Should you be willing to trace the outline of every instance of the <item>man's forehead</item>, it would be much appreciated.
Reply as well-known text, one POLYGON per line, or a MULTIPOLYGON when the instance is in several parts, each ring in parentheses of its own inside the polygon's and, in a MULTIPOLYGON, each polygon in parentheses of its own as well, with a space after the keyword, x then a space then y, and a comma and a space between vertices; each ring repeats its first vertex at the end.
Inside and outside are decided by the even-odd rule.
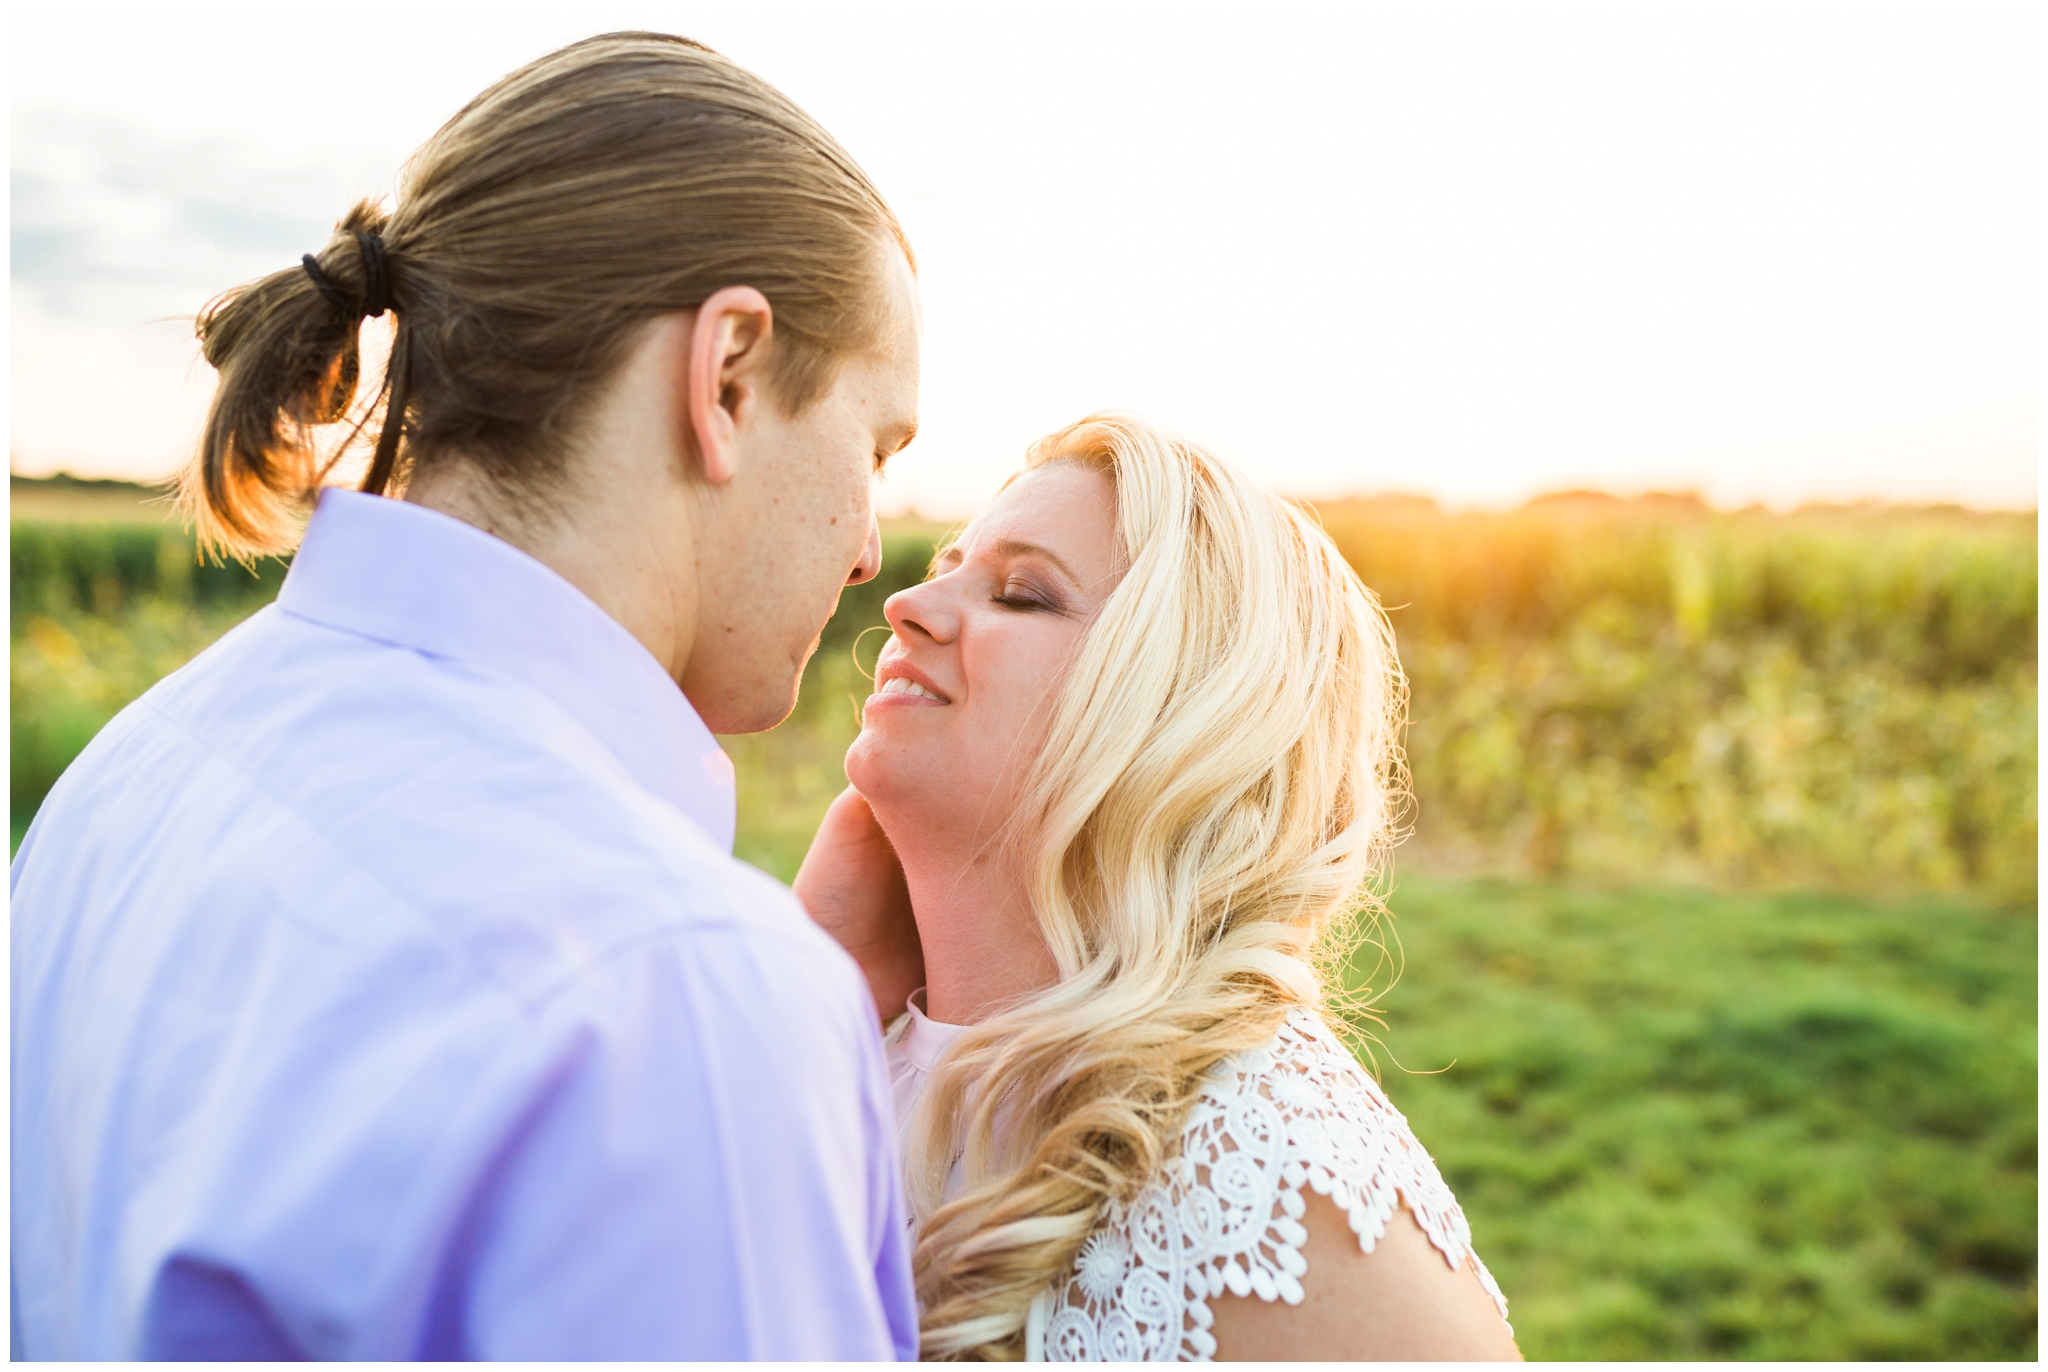
POLYGON ((917 344, 913 338, 906 347, 900 347, 872 357, 869 368, 870 383, 869 390, 878 426, 894 433, 914 433, 918 425, 919 375, 917 344))
POLYGON ((880 444, 893 451, 907 444, 918 430, 918 390, 915 369, 906 372, 897 359, 873 354, 850 361, 849 365, 860 368, 858 379, 844 392, 880 444))

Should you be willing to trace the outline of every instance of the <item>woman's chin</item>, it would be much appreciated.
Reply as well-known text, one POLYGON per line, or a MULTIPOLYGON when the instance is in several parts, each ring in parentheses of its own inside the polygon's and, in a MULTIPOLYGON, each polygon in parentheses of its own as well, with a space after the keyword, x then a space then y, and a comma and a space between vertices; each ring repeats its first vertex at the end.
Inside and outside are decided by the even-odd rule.
POLYGON ((952 770, 928 755, 928 750, 907 748, 889 735, 892 731, 871 723, 865 724, 845 755, 844 768, 849 783, 878 810, 917 809, 932 798, 930 794, 952 770))
POLYGON ((844 771, 849 783, 872 802, 886 787, 888 769, 879 765, 879 760, 875 755, 877 741, 866 724, 853 742, 844 758, 844 771))

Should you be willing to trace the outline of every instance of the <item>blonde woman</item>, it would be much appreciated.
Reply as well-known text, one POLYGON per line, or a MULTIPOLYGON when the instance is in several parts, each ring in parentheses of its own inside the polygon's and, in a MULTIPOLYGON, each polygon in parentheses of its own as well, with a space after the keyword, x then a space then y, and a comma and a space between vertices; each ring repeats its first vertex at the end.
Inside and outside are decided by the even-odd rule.
POLYGON ((836 802, 796 884, 808 908, 860 961, 886 1019, 906 1168, 924 1357, 1074 1360, 1253 1358, 1516 1358, 1500 1292, 1474 1254, 1463 1214, 1404 1120, 1329 1029, 1316 967, 1347 951, 1375 864, 1393 839, 1402 772, 1397 742, 1404 689, 1386 618, 1314 522, 1210 455, 1125 416, 1097 416, 1041 441, 997 501, 939 556, 927 581, 890 599, 888 642, 846 768, 853 787, 836 802))

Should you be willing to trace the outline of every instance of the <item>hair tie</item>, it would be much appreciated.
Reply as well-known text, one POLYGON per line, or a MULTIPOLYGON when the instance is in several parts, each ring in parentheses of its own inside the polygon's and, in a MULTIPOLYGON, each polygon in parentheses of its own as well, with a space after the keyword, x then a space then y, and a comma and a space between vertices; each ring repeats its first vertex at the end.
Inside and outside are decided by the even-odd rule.
POLYGON ((359 319, 381 317, 391 305, 389 268, 380 232, 374 231, 354 233, 364 273, 363 299, 360 305, 352 307, 325 275, 313 254, 304 254, 301 260, 303 269, 323 296, 338 310, 359 319))
POLYGON ((390 304, 390 284, 387 261, 380 233, 374 230, 354 234, 363 265, 365 277, 363 312, 366 317, 374 318, 382 316, 390 304))
POLYGON ((324 275, 313 254, 302 255, 302 267, 324 297, 336 308, 345 314, 349 312, 349 306, 324 275))

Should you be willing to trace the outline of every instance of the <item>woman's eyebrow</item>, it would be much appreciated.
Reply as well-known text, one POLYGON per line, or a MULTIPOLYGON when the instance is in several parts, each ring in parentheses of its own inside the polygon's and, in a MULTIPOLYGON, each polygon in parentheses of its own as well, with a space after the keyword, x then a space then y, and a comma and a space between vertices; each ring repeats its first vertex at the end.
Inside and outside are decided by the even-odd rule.
POLYGON ((1079 579, 1058 555, 1043 546, 1012 539, 1000 539, 990 545, 991 551, 1001 557, 1013 557, 1028 556, 1041 558, 1051 563, 1077 586, 1081 584, 1079 579))

